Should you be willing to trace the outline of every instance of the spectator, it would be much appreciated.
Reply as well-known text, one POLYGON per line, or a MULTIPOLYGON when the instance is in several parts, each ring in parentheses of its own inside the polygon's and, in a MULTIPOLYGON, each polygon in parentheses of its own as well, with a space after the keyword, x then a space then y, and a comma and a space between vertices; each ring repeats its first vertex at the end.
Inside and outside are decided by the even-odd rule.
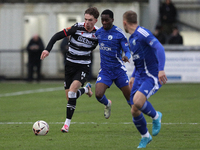
POLYGON ((172 33, 169 38, 168 44, 183 44, 183 39, 181 35, 180 36, 179 31, 176 25, 175 27, 174 25, 172 33))
POLYGON ((161 25, 163 28, 163 32, 169 35, 170 33, 171 35, 173 25, 176 23, 177 12, 176 8, 172 2, 170 1, 172 0, 165 0, 165 1, 161 6, 159 11, 160 15, 160 21, 161 25))
POLYGON ((33 79, 34 69, 35 67, 37 70, 37 81, 39 82, 41 78, 41 63, 40 56, 42 52, 44 49, 44 45, 42 39, 38 36, 40 35, 34 35, 29 42, 27 47, 28 55, 28 80, 30 83, 33 79))
POLYGON ((66 58, 66 55, 69 47, 68 43, 69 41, 69 37, 65 37, 62 41, 60 47, 61 52, 63 56, 63 63, 65 67, 66 58))
POLYGON ((162 31, 162 27, 158 25, 157 25, 155 30, 153 34, 160 42, 161 44, 165 44, 166 42, 166 37, 162 31))

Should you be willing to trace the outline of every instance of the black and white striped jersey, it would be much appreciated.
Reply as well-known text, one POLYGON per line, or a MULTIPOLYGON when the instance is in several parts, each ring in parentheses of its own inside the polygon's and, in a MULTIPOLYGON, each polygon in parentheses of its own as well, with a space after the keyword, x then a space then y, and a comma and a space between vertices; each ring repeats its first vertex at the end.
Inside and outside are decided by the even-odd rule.
POLYGON ((66 60, 72 62, 72 63, 85 64, 90 64, 91 62, 91 53, 96 47, 98 43, 98 40, 96 36, 95 35, 96 30, 97 32, 98 27, 94 26, 94 27, 93 31, 89 32, 86 30, 84 26, 86 24, 83 22, 79 23, 77 23, 70 27, 63 30, 65 34, 65 36, 70 36, 69 49, 66 56, 66 60))

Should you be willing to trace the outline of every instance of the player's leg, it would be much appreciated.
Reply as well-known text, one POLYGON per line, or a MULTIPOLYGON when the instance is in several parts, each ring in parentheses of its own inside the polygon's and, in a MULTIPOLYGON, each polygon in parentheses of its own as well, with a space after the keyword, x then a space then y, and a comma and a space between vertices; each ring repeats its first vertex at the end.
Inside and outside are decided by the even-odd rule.
POLYGON ((161 126, 162 113, 155 110, 151 103, 147 100, 150 96, 156 93, 160 87, 159 82, 155 80, 157 78, 146 78, 144 82, 141 85, 133 99, 134 103, 138 109, 139 109, 145 114, 151 117, 153 121, 152 131, 152 135, 155 136, 160 132, 161 126), (142 99, 144 100, 141 100, 142 99))
POLYGON ((119 76, 115 79, 115 83, 117 87, 121 90, 124 96, 127 101, 127 103, 131 106, 130 100, 130 96, 131 90, 129 86, 129 80, 127 75, 125 71, 123 70, 122 69, 119 73, 119 76))
POLYGON ((142 137, 140 142, 138 148, 145 148, 147 144, 151 142, 152 138, 147 128, 147 125, 145 117, 144 117, 142 112, 135 106, 135 102, 132 106, 131 111, 133 117, 132 120, 133 118, 133 123, 134 123, 137 129, 140 133, 142 137))
POLYGON ((85 66, 78 68, 76 66, 75 70, 74 67, 68 67, 65 72, 65 84, 64 84, 66 91, 66 97, 68 100, 67 108, 66 113, 66 118, 65 123, 62 129, 60 130, 63 132, 68 132, 72 117, 76 108, 76 102, 79 97, 87 91, 89 91, 89 88, 86 87, 82 88, 79 87, 83 86, 83 85, 87 78, 87 67, 86 69, 86 73, 84 72, 85 66))
POLYGON ((68 101, 66 112, 66 119, 64 125, 61 130, 62 132, 66 132, 66 133, 68 132, 72 117, 76 108, 77 92, 80 87, 81 87, 82 83, 76 80, 74 81, 73 81, 69 89, 69 91, 67 88, 66 93, 67 95, 68 93, 68 97, 66 94, 66 98, 67 96, 69 100, 68 101))
POLYGON ((108 88, 112 85, 112 81, 108 72, 107 71, 102 69, 99 73, 99 75, 98 75, 95 87, 95 96, 97 100, 101 103, 105 105, 104 114, 104 115, 107 120, 110 116, 111 112, 111 103, 112 103, 110 99, 109 101, 105 95, 105 92, 107 89, 108 88))
POLYGON ((143 105, 146 100, 146 96, 144 95, 140 92, 138 92, 138 90, 141 86, 142 81, 141 78, 136 78, 134 82, 133 86, 131 90, 130 101, 132 107, 131 108, 132 117, 133 122, 135 125, 137 129, 140 133, 142 137, 141 141, 138 147, 139 148, 145 148, 148 143, 152 140, 152 138, 147 128, 147 125, 145 117, 144 118, 143 114, 140 109, 143 105))
POLYGON ((97 100, 101 103, 105 105, 104 114, 104 116, 107 120, 110 116, 111 112, 111 104, 112 104, 111 100, 107 99, 106 95, 105 97, 105 92, 108 87, 106 84, 99 82, 97 82, 95 88, 95 95, 97 100))

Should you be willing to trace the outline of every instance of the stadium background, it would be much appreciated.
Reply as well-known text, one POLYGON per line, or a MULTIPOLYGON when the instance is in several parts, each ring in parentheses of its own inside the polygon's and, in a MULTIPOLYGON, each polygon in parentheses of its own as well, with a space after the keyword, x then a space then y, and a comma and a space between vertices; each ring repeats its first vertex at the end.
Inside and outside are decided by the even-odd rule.
MULTIPOLYGON (((25 48, 32 35, 36 33, 40 34, 45 44, 46 45, 52 35, 63 28, 70 26, 76 22, 84 21, 84 10, 90 6, 94 6, 98 8, 100 12, 107 8, 113 10, 115 17, 114 24, 123 29, 122 22, 122 14, 127 10, 131 9, 137 12, 139 16, 139 24, 149 29, 153 32, 158 20, 158 11, 160 0, 131 0, 123 1, 115 0, 107 2, 104 0, 94 1, 88 1, 76 0, 72 2, 71 0, 66 1, 60 0, 56 1, 50 0, 39 0, 41 1, 33 0, 0 0, 0 72, 1 80, 24 80, 27 75, 27 54, 25 48)), ((165 45, 167 59, 166 64, 166 72, 170 82, 200 82, 200 19, 200 4, 199 0, 172 0, 177 9, 178 13, 178 25, 180 32, 183 37, 184 42, 183 46, 177 46, 165 45)), ((58 80, 63 79, 63 72, 62 57, 59 49, 60 41, 54 45, 54 49, 49 57, 42 62, 42 73, 45 80, 55 79, 58 80)), ((97 76, 100 62, 98 48, 98 46, 94 52, 93 74, 97 76)), ((101 24, 100 18, 96 25, 100 28, 101 24)), ((133 68, 127 65, 127 67, 130 73, 133 68)))

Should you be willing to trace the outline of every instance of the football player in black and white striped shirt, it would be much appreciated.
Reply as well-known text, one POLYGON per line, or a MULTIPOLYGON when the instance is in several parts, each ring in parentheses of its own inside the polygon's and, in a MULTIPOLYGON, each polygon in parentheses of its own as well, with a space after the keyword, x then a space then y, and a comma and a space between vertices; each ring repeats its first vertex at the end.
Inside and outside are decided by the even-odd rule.
POLYGON ((42 52, 41 57, 42 60, 49 55, 50 52, 55 42, 65 37, 70 36, 69 47, 69 49, 66 55, 65 74, 65 80, 64 84, 66 95, 66 97, 68 101, 66 112, 66 120, 61 130, 63 132, 68 132, 70 124, 74 111, 76 107, 76 101, 78 97, 85 93, 90 97, 92 96, 91 85, 90 83, 87 83, 85 87, 81 88, 79 87, 83 86, 86 81, 87 77, 89 73, 89 69, 91 62, 91 53, 96 47, 98 43, 97 37, 95 35, 96 30, 99 28, 95 26, 95 24, 99 16, 99 13, 96 7, 91 7, 86 10, 84 14, 85 20, 85 22, 80 23, 76 23, 76 24, 57 33, 51 38, 45 50, 42 52))

